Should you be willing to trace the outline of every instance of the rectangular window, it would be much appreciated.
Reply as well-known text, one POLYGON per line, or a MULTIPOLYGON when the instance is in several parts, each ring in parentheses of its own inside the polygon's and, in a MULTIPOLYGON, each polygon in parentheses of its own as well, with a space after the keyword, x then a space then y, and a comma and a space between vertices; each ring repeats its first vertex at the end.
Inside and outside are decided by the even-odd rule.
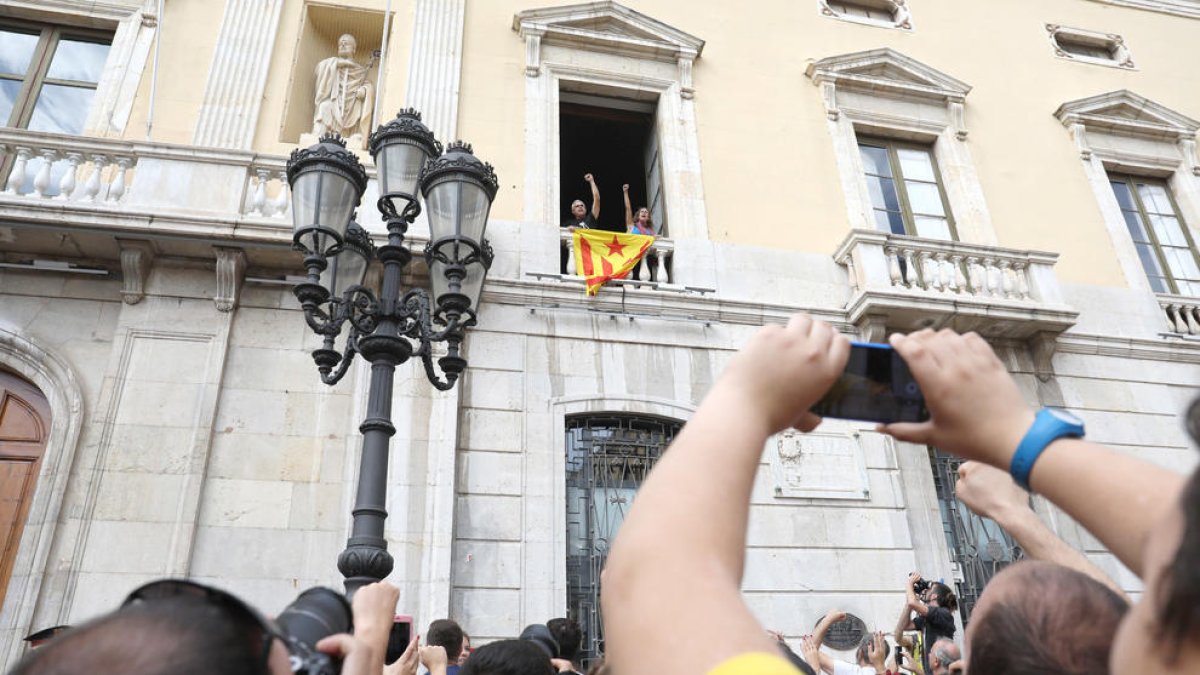
POLYGON ((8 126, 55 133, 78 134, 82 132, 111 44, 111 35, 85 29, 33 24, 0 24, 0 122, 8 126))
MULTIPOLYGON (((80 135, 83 131, 111 44, 111 33, 78 28, 40 24, 0 22, 0 125, 61 134, 80 135)), ((41 157, 33 157, 26 166, 26 183, 17 190, 23 194, 31 192, 35 178, 46 160, 41 157)), ((46 196, 55 196, 68 163, 60 160, 52 165, 46 196)), ((7 177, 13 165, 11 154, 0 166, 0 176, 7 177)))
POLYGON ((947 240, 955 239, 953 222, 932 150, 929 146, 886 140, 860 139, 859 148, 871 201, 875 223, 879 229, 897 234, 947 240))
POLYGON ((625 99, 564 91, 560 93, 560 200, 563 219, 570 217, 570 206, 576 200, 583 201, 590 211, 592 204, 590 188, 584 180, 584 174, 592 174, 600 191, 602 205, 596 218, 602 229, 625 233, 627 227, 623 201, 622 185, 628 184, 632 210, 647 207, 656 233, 666 237, 660 157, 656 128, 657 101, 625 99))
POLYGON ((1181 219, 1168 186, 1164 180, 1123 175, 1109 174, 1110 182, 1141 263, 1155 292, 1176 294, 1200 297, 1200 261, 1188 229, 1181 219))

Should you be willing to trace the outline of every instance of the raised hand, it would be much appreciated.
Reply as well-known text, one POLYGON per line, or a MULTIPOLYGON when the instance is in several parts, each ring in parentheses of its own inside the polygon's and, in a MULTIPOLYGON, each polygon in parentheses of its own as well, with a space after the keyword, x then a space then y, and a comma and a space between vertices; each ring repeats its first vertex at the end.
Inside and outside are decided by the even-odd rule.
POLYGON ((955 486, 955 496, 976 514, 1003 522, 1005 515, 1029 510, 1029 495, 1004 471, 978 462, 968 461, 960 466, 958 472, 959 478, 955 486))
POLYGON ((792 426, 808 432, 820 422, 819 418, 809 412, 809 408, 826 393, 843 369, 849 354, 849 340, 826 323, 798 313, 785 326, 770 325, 760 329, 734 358, 719 381, 718 386, 735 389, 735 395, 750 404, 751 408, 761 414, 770 435, 792 426))
POLYGON ((879 430, 903 441, 935 446, 964 458, 980 460, 996 466, 1007 467, 1020 441, 1033 422, 1034 414, 1021 395, 1014 380, 989 345, 976 333, 960 335, 948 329, 936 332, 926 329, 907 336, 892 334, 890 342, 907 364, 922 391, 932 418, 923 423, 897 423, 879 426, 879 430))
POLYGON ((584 178, 585 182, 590 183, 588 184, 594 183, 594 179, 593 174, 589 173, 585 173, 584 178))

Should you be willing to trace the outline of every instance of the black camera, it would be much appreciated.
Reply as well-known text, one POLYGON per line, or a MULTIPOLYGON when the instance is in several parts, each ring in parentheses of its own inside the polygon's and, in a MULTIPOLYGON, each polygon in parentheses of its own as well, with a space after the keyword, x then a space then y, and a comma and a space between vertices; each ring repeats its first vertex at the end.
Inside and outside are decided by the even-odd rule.
POLYGON ((341 662, 315 649, 317 642, 331 635, 352 632, 352 618, 351 607, 344 595, 325 587, 314 587, 303 592, 275 618, 287 647, 292 672, 307 675, 337 675, 341 670, 341 662))
POLYGON ((914 584, 913 587, 914 592, 919 595, 925 592, 931 587, 932 583, 929 581, 922 578, 917 580, 914 584))

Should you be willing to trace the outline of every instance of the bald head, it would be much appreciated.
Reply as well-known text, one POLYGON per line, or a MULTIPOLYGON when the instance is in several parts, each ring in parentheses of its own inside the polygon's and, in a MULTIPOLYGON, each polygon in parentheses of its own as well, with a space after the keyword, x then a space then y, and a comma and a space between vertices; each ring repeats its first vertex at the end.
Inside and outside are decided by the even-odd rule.
POLYGON ((1007 567, 988 584, 973 613, 966 634, 969 670, 972 675, 1000 675, 1006 673, 1022 673, 1026 675, 1092 675, 1108 672, 1108 654, 1118 625, 1128 606, 1123 599, 1106 586, 1077 571, 1047 562, 1023 561, 1007 567))

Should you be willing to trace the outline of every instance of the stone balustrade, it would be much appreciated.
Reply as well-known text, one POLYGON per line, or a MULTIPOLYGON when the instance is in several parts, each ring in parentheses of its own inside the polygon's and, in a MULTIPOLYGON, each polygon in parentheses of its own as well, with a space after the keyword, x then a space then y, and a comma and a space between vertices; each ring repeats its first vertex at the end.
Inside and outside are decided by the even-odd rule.
POLYGON ((10 171, 3 182, 5 195, 47 199, 72 200, 97 203, 120 202, 127 192, 136 159, 132 145, 127 143, 86 139, 5 129, 0 137, 0 152, 12 159, 10 171))
POLYGON ((139 206, 211 213, 220 212, 221 217, 288 219, 290 199, 285 173, 286 158, 230 150, 44 133, 3 127, 0 131, 0 154, 12 160, 8 175, 3 177, 1 197, 127 207, 132 209, 139 206), (201 184, 206 190, 187 189, 201 184))
POLYGON ((281 158, 257 158, 247 169, 246 201, 242 213, 246 215, 276 218, 290 218, 290 194, 285 171, 286 162, 281 158))
MULTIPOLYGON (((668 238, 657 237, 645 257, 645 263, 631 273, 629 279, 643 282, 668 285, 672 284, 671 273, 673 262, 674 242, 668 238)), ((560 240, 562 248, 570 254, 572 245, 572 233, 564 228, 560 228, 560 240)))
POLYGON ((947 325, 999 335, 1023 337, 1043 331, 1060 332, 1074 323, 1077 314, 1067 306, 1053 269, 1057 254, 904 236, 871 230, 853 230, 834 253, 835 261, 846 269, 853 293, 849 309, 852 321, 867 320, 897 328, 947 325))
POLYGON ((1157 294, 1158 301, 1165 314, 1169 328, 1169 332, 1185 335, 1200 335, 1200 298, 1162 294, 1157 294))

